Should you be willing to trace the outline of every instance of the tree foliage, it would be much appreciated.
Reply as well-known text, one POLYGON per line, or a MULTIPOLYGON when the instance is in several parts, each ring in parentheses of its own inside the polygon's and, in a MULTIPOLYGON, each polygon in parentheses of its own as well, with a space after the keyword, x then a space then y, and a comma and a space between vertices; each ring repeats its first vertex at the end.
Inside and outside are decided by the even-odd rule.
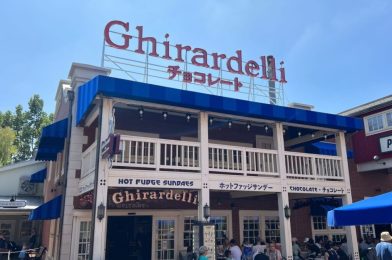
POLYGON ((34 151, 37 147, 41 132, 43 127, 49 124, 53 119, 53 114, 48 115, 47 113, 43 111, 44 101, 37 95, 33 95, 28 102, 28 110, 24 112, 22 105, 17 105, 14 112, 8 111, 2 113, 0 110, 0 130, 8 128, 13 131, 14 137, 12 144, 15 149, 14 153, 11 146, 11 153, 7 153, 7 159, 4 163, 9 163, 13 161, 18 161, 30 159, 32 156, 34 151))
POLYGON ((15 138, 15 132, 9 127, 3 127, 5 128, 0 128, 0 167, 4 165, 9 164, 11 161, 12 155, 16 153, 16 148, 14 144, 15 138))

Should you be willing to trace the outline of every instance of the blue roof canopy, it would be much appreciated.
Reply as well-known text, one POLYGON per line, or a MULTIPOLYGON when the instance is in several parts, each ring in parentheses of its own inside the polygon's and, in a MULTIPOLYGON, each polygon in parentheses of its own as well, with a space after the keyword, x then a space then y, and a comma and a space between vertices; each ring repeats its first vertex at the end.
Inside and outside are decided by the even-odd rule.
POLYGON ((43 204, 37 208, 32 211, 29 216, 28 220, 43 220, 56 219, 60 217, 61 207, 62 195, 59 195, 53 199, 43 204))
POLYGON ((49 125, 43 128, 41 136, 39 143, 37 154, 35 160, 48 161, 55 161, 57 158, 57 153, 64 149, 64 141, 67 136, 68 122, 68 118, 64 119, 49 125))
POLYGON ((363 129, 363 123, 362 119, 324 113, 293 108, 261 103, 195 92, 159 86, 146 83, 137 82, 103 76, 98 76, 78 88, 78 95, 77 114, 76 118, 78 125, 83 121, 92 107, 95 97, 99 94, 106 96, 168 105, 201 110, 229 114, 270 120, 308 125, 344 130, 350 132, 363 129))
POLYGON ((47 169, 46 168, 44 169, 39 171, 35 173, 30 176, 30 183, 43 183, 46 177, 47 173, 47 169))
POLYGON ((327 222, 329 226, 344 226, 357 225, 380 224, 392 224, 392 191, 387 193, 377 196, 363 200, 328 211, 327 222))
MULTIPOLYGON (((314 153, 318 154, 335 156, 337 155, 336 144, 334 143, 325 142, 319 141, 321 142, 310 143, 312 144, 307 144, 305 147, 305 151, 310 153, 314 153)), ((347 158, 352 159, 353 157, 353 151, 351 150, 347 150, 347 158)))

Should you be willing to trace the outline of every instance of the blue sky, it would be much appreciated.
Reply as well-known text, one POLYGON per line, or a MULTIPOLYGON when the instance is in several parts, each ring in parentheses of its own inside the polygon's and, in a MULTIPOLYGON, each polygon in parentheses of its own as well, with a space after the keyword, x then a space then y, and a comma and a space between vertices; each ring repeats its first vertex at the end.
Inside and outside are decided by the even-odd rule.
POLYGON ((209 51, 232 54, 240 48, 245 58, 252 59, 267 54, 272 54, 279 60, 285 60, 286 76, 288 82, 285 86, 285 102, 298 102, 314 105, 317 111, 337 113, 347 109, 391 94, 392 26, 392 2, 387 0, 370 1, 356 0, 325 0, 313 1, 309 0, 263 1, 250 0, 160 1, 103 1, 81 0, 53 1, 48 0, 36 1, 21 1, 15 0, 0 2, 0 55, 1 59, 0 86, 0 111, 11 110, 18 104, 23 104, 26 108, 29 97, 36 93, 44 99, 46 112, 53 112, 55 92, 60 79, 66 79, 72 62, 77 62, 95 65, 100 64, 104 27, 109 20, 120 20, 130 22, 132 28, 138 25, 143 25, 145 35, 162 38, 165 33, 169 33, 172 42, 201 47, 209 51))

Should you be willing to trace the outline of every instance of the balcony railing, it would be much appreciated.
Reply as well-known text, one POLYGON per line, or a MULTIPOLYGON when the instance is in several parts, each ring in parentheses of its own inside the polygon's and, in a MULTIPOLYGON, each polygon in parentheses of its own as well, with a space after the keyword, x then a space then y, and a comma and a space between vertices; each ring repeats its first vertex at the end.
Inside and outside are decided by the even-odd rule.
MULTIPOLYGON (((113 157, 113 166, 120 168, 131 168, 161 171, 177 171, 200 172, 200 142, 193 142, 131 136, 121 136, 120 149, 121 153, 113 157)), ((209 160, 209 174, 224 174, 250 176, 279 177, 278 154, 276 150, 262 149, 216 144, 208 144, 209 160)), ((343 176, 341 162, 341 158, 337 156, 330 156, 292 152, 284 152, 287 178, 292 179, 325 180, 344 180, 343 176)), ((84 168, 84 163, 82 173, 91 170, 91 167, 84 168)), ((91 157, 86 156, 86 159, 91 157)))
POLYGON ((96 158, 96 142, 95 142, 82 153, 82 162, 81 175, 81 179, 82 179, 90 174, 94 172, 95 168, 96 158))

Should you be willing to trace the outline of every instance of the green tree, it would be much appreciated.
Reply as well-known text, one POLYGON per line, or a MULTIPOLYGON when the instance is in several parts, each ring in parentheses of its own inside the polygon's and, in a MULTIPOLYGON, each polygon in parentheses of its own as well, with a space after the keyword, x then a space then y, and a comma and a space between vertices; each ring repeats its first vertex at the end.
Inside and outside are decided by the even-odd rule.
POLYGON ((2 166, 10 163, 11 161, 12 156, 16 151, 16 147, 14 146, 15 136, 16 136, 14 131, 9 127, 3 127, 5 128, 0 128, 0 166, 2 166))
MULTIPOLYGON (((44 102, 39 95, 33 95, 28 102, 28 110, 24 112, 22 105, 16 106, 14 113, 7 111, 4 113, 0 113, 0 127, 4 128, 7 127, 11 128, 14 132, 15 137, 13 140, 13 145, 16 149, 16 152, 12 153, 12 159, 7 160, 8 162, 26 160, 31 158, 35 149, 37 148, 42 129, 45 126, 51 123, 53 119, 53 114, 49 115, 43 111, 44 102)), ((11 157, 10 153, 7 154, 11 157)))

